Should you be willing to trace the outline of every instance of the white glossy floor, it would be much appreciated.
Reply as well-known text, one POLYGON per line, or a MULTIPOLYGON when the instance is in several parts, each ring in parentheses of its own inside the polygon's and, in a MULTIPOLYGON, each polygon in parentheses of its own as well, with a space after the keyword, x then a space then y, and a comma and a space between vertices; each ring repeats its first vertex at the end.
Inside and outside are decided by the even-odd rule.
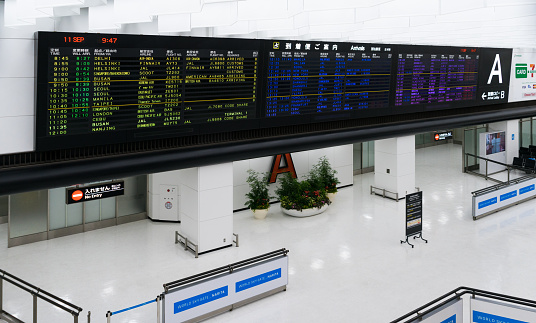
MULTIPOLYGON (((197 259, 174 244, 173 233, 179 225, 141 221, 134 223, 7 249, 7 225, 0 225, 0 267, 84 308, 83 323, 88 310, 92 312, 92 322, 104 322, 107 310, 115 311, 150 300, 163 291, 162 284, 243 259, 284 247, 290 250, 289 257, 290 272, 288 290, 214 318, 209 322, 388 322, 442 294, 463 285, 536 300, 536 280, 533 275, 536 264, 536 200, 506 210, 476 221, 471 218, 471 192, 492 184, 481 178, 461 173, 461 146, 445 145, 416 150, 417 184, 424 193, 424 236, 430 242, 417 241, 414 249, 399 242, 404 235, 404 201, 399 203, 369 194, 369 187, 373 182, 373 174, 354 176, 354 186, 340 190, 335 202, 325 213, 311 218, 292 218, 281 214, 278 205, 273 205, 266 220, 255 220, 248 211, 235 213, 235 232, 240 234, 240 247, 226 249, 204 255, 197 259)), ((4 289, 5 309, 26 321, 31 321, 31 297, 8 286, 4 289)), ((156 322, 155 304, 112 317, 112 322, 156 322)), ((70 317, 40 302, 40 322, 73 322, 70 317)))

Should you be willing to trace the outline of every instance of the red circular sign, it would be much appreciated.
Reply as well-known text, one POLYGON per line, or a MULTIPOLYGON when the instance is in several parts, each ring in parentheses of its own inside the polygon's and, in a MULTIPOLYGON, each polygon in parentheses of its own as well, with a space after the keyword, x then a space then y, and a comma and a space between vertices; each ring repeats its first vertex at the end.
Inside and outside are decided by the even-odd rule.
POLYGON ((439 134, 435 134, 435 140, 438 141, 439 139, 439 134))
POLYGON ((77 190, 72 193, 72 200, 77 201, 78 201, 82 199, 84 194, 83 193, 81 190, 77 190))

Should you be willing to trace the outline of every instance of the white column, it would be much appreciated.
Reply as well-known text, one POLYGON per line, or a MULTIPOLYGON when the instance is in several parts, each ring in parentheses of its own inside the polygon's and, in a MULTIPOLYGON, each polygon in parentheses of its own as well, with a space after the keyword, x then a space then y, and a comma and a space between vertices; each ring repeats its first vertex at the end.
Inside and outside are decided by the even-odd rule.
POLYGON ((179 210, 180 212, 181 224, 179 232, 190 241, 197 245, 200 253, 231 245, 233 240, 233 162, 221 164, 179 170, 180 196, 179 210))
POLYGON ((375 141, 375 167, 374 186, 381 189, 385 189, 398 194, 400 198, 407 194, 415 192, 415 137, 413 135, 375 141))

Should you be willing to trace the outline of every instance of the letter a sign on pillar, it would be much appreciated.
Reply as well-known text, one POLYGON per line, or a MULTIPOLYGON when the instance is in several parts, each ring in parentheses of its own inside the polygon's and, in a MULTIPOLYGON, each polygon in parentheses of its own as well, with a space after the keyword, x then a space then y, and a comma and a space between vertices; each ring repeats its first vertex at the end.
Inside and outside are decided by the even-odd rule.
POLYGON ((279 154, 275 156, 273 162, 271 170, 269 182, 271 183, 275 183, 277 179, 278 174, 290 172, 293 178, 297 178, 297 176, 292 159, 290 152, 285 154, 279 154), (285 166, 281 167, 281 161, 284 156, 285 166))

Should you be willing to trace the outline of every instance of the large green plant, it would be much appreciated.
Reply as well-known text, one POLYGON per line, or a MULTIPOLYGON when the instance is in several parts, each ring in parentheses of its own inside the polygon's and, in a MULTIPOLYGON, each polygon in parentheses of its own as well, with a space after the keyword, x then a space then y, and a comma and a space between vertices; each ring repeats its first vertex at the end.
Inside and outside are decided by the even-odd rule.
POLYGON ((313 183, 316 186, 321 187, 327 191, 327 193, 337 193, 337 184, 341 184, 336 175, 337 171, 332 168, 326 156, 324 156, 319 159, 318 163, 314 165, 309 173, 309 181, 313 183))
POLYGON ((269 184, 268 177, 267 173, 262 174, 250 169, 248 172, 248 176, 247 180, 246 180, 250 187, 250 191, 246 194, 247 200, 245 204, 247 207, 253 210, 258 209, 269 209, 269 204, 270 198, 268 186, 269 184))
POLYGON ((279 178, 279 185, 275 192, 280 200, 282 208, 287 209, 301 210, 311 208, 318 208, 331 203, 328 197, 325 189, 318 185, 319 182, 311 181, 310 176, 307 180, 301 181, 293 178, 288 172, 279 178))

